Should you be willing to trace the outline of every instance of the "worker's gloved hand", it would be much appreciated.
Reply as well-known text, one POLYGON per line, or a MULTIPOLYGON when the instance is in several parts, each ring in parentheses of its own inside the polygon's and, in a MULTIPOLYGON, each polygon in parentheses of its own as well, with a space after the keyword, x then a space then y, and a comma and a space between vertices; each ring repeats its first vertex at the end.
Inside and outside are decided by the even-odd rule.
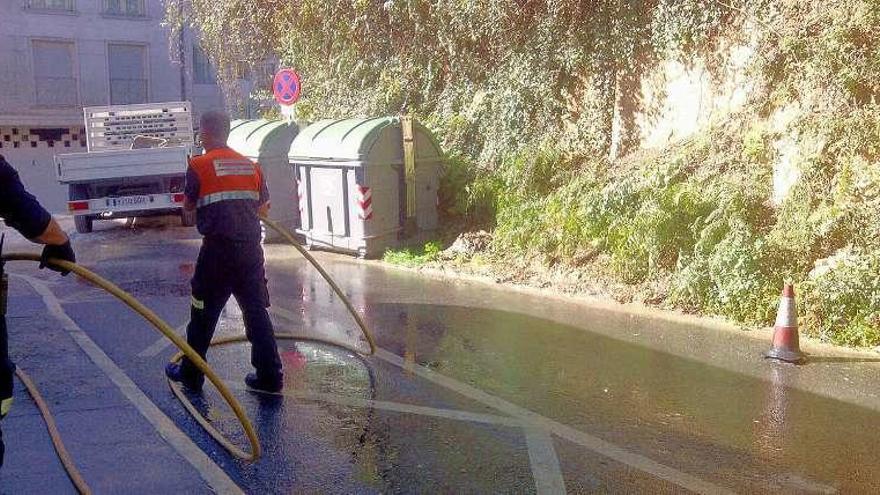
POLYGON ((47 263, 49 259, 57 259, 72 262, 76 262, 76 257, 69 240, 63 244, 59 245, 46 245, 42 251, 41 260, 39 267, 42 269, 47 267, 52 270, 59 272, 63 275, 67 275, 69 271, 47 263))

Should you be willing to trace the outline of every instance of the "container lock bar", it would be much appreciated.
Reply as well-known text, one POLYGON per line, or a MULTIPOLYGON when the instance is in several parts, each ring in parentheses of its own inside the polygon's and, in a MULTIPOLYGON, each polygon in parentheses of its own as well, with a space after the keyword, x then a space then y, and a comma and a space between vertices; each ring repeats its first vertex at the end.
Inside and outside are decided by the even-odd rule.
POLYGON ((401 122, 403 146, 406 190, 405 192, 406 202, 406 219, 413 219, 416 215, 416 186, 415 163, 414 147, 413 126, 413 118, 409 115, 402 115, 401 122))

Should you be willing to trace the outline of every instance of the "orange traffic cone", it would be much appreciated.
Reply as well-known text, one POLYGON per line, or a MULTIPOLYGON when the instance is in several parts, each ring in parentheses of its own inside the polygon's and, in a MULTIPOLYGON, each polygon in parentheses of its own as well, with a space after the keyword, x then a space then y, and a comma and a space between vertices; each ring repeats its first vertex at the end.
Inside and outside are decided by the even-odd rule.
POLYGON ((795 298, 794 290, 791 284, 786 283, 781 296, 770 350, 764 354, 765 357, 792 363, 803 363, 807 357, 800 351, 795 298))

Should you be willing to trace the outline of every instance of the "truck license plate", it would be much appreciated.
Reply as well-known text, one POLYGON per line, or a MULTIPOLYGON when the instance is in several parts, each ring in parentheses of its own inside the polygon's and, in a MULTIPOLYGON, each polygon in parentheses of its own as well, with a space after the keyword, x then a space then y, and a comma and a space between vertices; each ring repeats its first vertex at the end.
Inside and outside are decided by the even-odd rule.
POLYGON ((110 200, 112 206, 126 206, 139 205, 146 204, 150 202, 150 196, 130 196, 128 197, 114 198, 110 200))

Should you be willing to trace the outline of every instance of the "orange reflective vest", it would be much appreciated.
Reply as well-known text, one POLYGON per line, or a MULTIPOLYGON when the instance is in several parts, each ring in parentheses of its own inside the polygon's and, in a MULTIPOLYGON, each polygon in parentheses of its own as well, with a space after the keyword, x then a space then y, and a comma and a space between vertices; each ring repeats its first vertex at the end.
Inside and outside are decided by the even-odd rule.
POLYGON ((229 148, 221 148, 212 150, 205 154, 190 159, 190 166, 197 176, 199 181, 199 193, 196 207, 199 208, 225 200, 253 200, 259 202, 262 180, 262 172, 258 163, 252 162, 240 154, 229 148))

